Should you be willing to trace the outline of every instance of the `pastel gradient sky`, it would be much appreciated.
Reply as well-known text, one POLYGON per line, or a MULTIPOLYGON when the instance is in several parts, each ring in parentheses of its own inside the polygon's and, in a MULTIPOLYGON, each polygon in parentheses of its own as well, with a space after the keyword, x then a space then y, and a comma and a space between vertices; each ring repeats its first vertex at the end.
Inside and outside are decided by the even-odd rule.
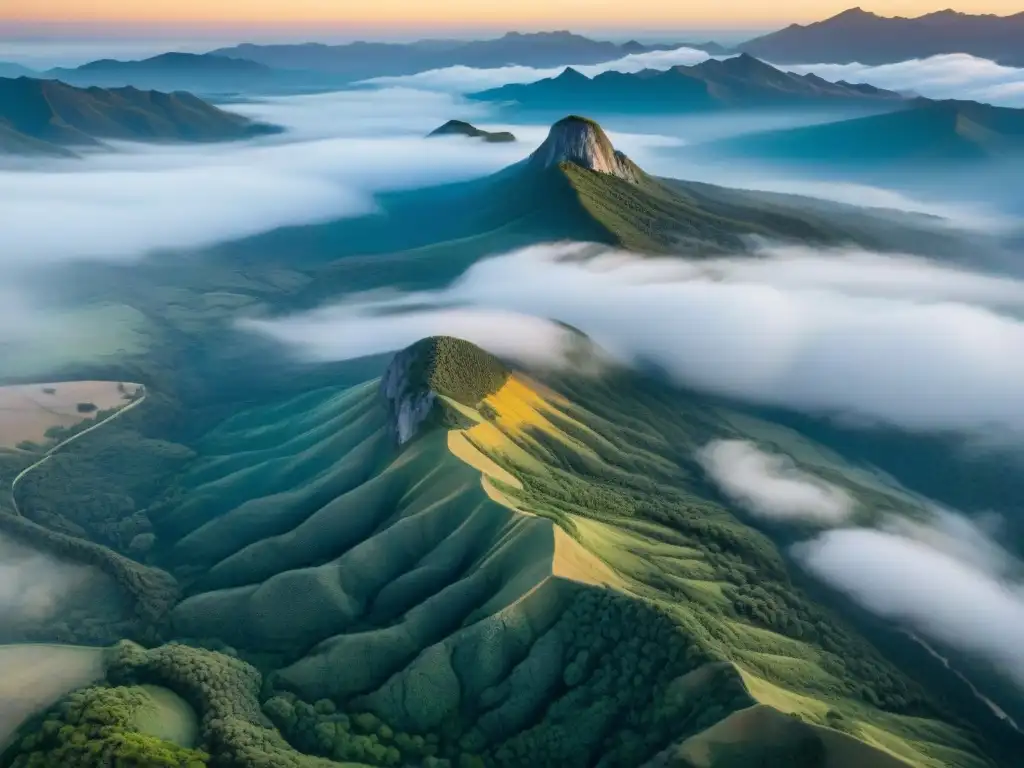
MULTIPOLYGON (((506 0, 497 3, 483 0, 246 0, 31 0, 0 0, 1 23, 70 24, 125 26, 144 26, 166 24, 209 27, 282 25, 304 27, 321 24, 337 28, 379 29, 416 27, 421 29, 498 28, 534 29, 560 27, 577 29, 654 28, 763 27, 818 20, 857 4, 856 0, 721 0, 717 2, 690 3, 681 0, 506 0)), ((884 15, 918 15, 950 7, 947 0, 882 0, 860 4, 866 9, 884 15)), ((1022 11, 1021 0, 975 0, 952 5, 955 10, 972 13, 1010 14, 1022 11)))

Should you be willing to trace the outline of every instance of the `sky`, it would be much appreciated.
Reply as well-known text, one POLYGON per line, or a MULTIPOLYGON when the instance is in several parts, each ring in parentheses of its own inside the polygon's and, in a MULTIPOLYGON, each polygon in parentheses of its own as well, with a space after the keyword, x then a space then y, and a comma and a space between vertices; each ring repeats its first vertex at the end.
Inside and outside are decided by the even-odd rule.
MULTIPOLYGON (((290 28, 320 29, 325 35, 350 29, 369 32, 477 29, 536 29, 565 28, 595 30, 668 30, 773 27, 825 18, 856 4, 856 0, 780 0, 771 4, 758 0, 733 0, 723 3, 680 3, 675 0, 636 0, 630 4, 605 0, 520 0, 499 4, 467 0, 378 0, 367 4, 320 0, 224 0, 212 4, 206 0, 151 0, 145 3, 125 0, 0 0, 0 25, 33 23, 53 24, 67 32, 80 22, 91 26, 93 31, 126 27, 136 30, 166 24, 205 30, 274 26, 284 34, 290 28)), ((949 3, 933 0, 885 0, 860 4, 864 9, 884 15, 919 15, 950 7, 949 3)), ((969 13, 1012 14, 1020 11, 1020 0, 977 0, 954 5, 952 9, 969 13)))

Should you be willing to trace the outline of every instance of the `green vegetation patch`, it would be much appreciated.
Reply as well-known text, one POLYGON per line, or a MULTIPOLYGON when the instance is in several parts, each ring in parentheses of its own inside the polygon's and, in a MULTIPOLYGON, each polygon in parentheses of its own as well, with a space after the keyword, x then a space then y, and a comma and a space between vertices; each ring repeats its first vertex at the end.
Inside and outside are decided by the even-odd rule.
POLYGON ((475 406, 504 385, 509 376, 509 371, 498 359, 468 341, 448 336, 436 336, 419 341, 407 350, 411 357, 408 370, 408 388, 412 391, 432 391, 467 405, 475 406))
POLYGON ((147 710, 159 709, 161 705, 146 689, 138 686, 116 687, 97 686, 74 692, 34 722, 33 727, 0 758, 0 763, 6 768, 69 768, 95 766, 145 766, 149 768, 198 768, 208 765, 209 755, 201 750, 188 748, 143 732, 138 723, 140 716, 148 718, 147 710))

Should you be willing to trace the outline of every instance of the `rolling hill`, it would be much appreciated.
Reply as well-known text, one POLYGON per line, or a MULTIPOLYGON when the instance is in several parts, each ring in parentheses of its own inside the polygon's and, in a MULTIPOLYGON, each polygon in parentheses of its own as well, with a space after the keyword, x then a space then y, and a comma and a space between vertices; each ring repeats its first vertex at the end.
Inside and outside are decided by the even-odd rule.
POLYGON ((510 132, 489 132, 478 128, 466 122, 458 120, 450 120, 430 133, 426 138, 446 136, 461 136, 480 139, 488 143, 504 143, 516 141, 516 137, 510 132))
POLYGON ((966 14, 947 9, 912 18, 881 16, 856 7, 821 21, 805 25, 793 24, 783 29, 739 45, 740 50, 779 64, 814 63, 860 63, 874 65, 892 63, 942 54, 965 53, 994 60, 1008 66, 1024 66, 1024 12, 1004 17, 991 14, 966 14))
POLYGON ((872 106, 891 109, 903 99, 899 94, 864 84, 832 83, 812 74, 800 75, 784 72, 747 54, 724 59, 713 59, 691 66, 676 66, 664 71, 648 70, 632 74, 609 71, 590 78, 569 67, 559 76, 527 84, 513 84, 469 95, 474 99, 493 102, 509 102, 521 109, 593 112, 650 113, 683 113, 713 110, 779 107, 872 106))
MULTIPOLYGON (((979 738, 832 611, 813 602, 792 580, 780 551, 710 490, 693 453, 712 439, 748 439, 788 456, 857 499, 867 520, 879 508, 915 519, 928 513, 914 498, 798 436, 623 370, 596 377, 567 373, 535 378, 458 339, 434 336, 397 353, 380 376, 355 386, 325 386, 241 406, 207 421, 190 442, 193 451, 146 510, 156 543, 120 584, 125 601, 150 622, 149 649, 121 641, 106 654, 106 687, 82 688, 25 726, 0 763, 19 768, 97 751, 184 766, 590 766, 883 766, 887 768, 991 768, 979 738), (181 597, 168 603, 167 579, 179 585, 181 597), (164 706, 178 713, 156 731, 164 706)), ((96 435, 68 449, 60 473, 102 489, 122 472, 81 475, 75 464, 103 445, 118 446, 119 434, 96 435)), ((34 525, 45 531, 44 507, 26 496, 22 523, 0 512, 0 523, 12 536, 34 525)), ((127 557, 105 549, 111 563, 127 557)))
POLYGON ((924 167, 953 163, 966 163, 1024 154, 1024 110, 992 106, 968 101, 933 101, 917 98, 904 109, 889 113, 800 128, 758 133, 706 144, 694 149, 704 155, 719 152, 726 156, 743 156, 770 162, 805 163, 817 166, 887 166, 916 164, 924 167))
POLYGON ((81 89, 56 81, 21 77, 16 79, 0 79, 0 150, 11 153, 67 154, 72 148, 100 146, 103 139, 131 141, 162 142, 176 141, 203 142, 236 140, 277 132, 275 127, 251 122, 247 119, 219 109, 188 93, 166 93, 129 88, 109 89, 93 88, 81 89))

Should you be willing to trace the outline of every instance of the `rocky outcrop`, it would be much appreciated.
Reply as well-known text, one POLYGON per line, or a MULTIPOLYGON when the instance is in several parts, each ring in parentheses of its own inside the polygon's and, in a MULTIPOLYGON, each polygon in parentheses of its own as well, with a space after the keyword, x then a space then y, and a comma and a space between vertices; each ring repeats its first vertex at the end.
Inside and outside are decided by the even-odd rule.
POLYGON ((502 363, 485 351, 465 340, 444 336, 426 338, 397 353, 381 379, 380 392, 386 403, 392 432, 398 444, 404 445, 428 429, 438 426, 449 428, 469 426, 464 417, 443 398, 475 409, 488 395, 496 393, 507 380, 509 373, 502 363))
POLYGON ((598 123, 585 117, 569 116, 555 123, 550 130, 547 139, 529 158, 529 162, 533 167, 548 168, 566 162, 572 163, 592 171, 616 176, 632 183, 639 181, 641 172, 625 154, 615 150, 610 140, 598 123))
POLYGON ((389 421, 393 435, 400 446, 412 440, 426 423, 431 421, 438 407, 438 400, 436 392, 424 388, 414 380, 418 357, 416 347, 410 347, 396 354, 381 379, 380 392, 387 404, 390 417, 389 421))

